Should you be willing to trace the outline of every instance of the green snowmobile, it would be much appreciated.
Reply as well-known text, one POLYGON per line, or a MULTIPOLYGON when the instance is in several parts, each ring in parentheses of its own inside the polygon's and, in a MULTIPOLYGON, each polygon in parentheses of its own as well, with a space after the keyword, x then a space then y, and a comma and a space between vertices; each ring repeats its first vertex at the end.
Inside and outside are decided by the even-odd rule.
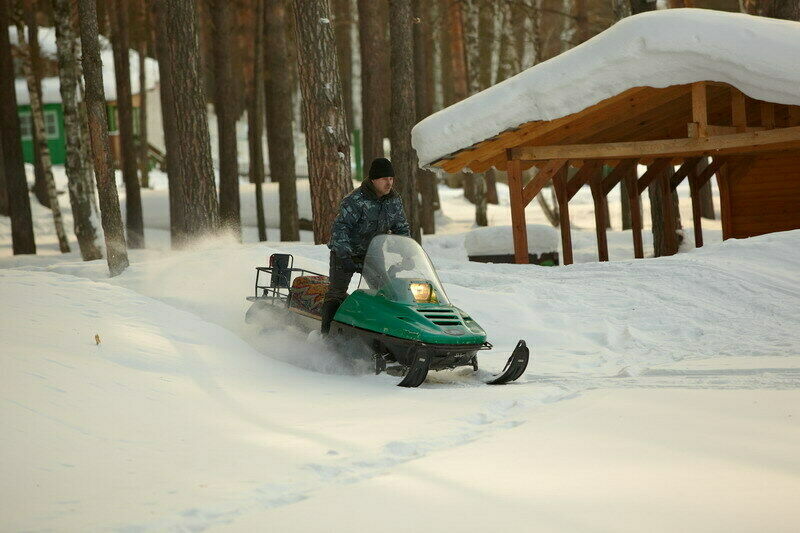
MULTIPOLYGON (((391 235, 378 235, 370 242, 364 262, 358 289, 348 296, 338 309, 331 325, 330 336, 334 339, 359 339, 373 353, 376 374, 397 366, 405 375, 399 386, 416 387, 425 381, 428 371, 470 366, 477 371, 478 367, 477 352, 492 348, 483 329, 470 316, 450 302, 428 256, 419 244, 410 237, 391 235)), ((321 308, 328 282, 327 276, 293 267, 293 257, 288 254, 272 254, 269 267, 256 267, 255 296, 246 298, 252 303, 245 320, 257 322, 260 310, 266 306, 284 308, 309 328, 320 328, 321 308), (269 276, 269 284, 261 283, 264 275, 269 276)), ((501 374, 490 380, 488 384, 504 384, 517 379, 525 372, 529 358, 529 351, 524 341, 520 340, 501 374)))

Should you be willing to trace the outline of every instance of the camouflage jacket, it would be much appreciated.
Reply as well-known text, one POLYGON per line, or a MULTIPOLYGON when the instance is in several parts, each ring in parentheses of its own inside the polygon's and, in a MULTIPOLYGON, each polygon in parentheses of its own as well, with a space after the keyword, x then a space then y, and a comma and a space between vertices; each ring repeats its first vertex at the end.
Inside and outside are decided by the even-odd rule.
POLYGON ((410 228, 404 213, 402 201, 398 193, 393 190, 378 199, 370 180, 365 180, 360 187, 344 198, 341 203, 338 215, 333 224, 330 241, 328 247, 339 257, 349 256, 356 258, 363 258, 371 239, 376 235, 389 233, 410 236, 410 228))

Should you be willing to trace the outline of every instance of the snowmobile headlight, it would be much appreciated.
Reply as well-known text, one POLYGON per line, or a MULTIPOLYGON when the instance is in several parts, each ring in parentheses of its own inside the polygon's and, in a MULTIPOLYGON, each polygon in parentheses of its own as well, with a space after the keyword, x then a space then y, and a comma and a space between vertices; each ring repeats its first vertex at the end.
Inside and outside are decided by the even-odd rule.
POLYGON ((438 303, 435 292, 429 282, 413 282, 408 285, 417 304, 418 303, 438 303))

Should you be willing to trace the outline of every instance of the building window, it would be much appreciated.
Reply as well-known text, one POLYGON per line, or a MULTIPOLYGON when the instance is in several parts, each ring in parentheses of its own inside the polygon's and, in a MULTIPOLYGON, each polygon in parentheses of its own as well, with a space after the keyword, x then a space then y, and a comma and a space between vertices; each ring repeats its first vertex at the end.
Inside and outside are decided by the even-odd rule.
MULTIPOLYGON (((59 138, 59 128, 58 115, 55 110, 44 110, 44 122, 46 139, 51 140, 59 138)), ((19 114, 21 135, 22 140, 27 140, 29 141, 33 139, 33 122, 31 112, 24 112, 19 114)))
POLYGON ((44 122, 46 138, 49 140, 56 139, 59 137, 59 132, 58 115, 56 111, 52 110, 45 110, 44 113, 44 122))
POLYGON ((19 114, 21 135, 22 140, 32 140, 33 135, 32 124, 32 117, 30 112, 24 112, 19 114))

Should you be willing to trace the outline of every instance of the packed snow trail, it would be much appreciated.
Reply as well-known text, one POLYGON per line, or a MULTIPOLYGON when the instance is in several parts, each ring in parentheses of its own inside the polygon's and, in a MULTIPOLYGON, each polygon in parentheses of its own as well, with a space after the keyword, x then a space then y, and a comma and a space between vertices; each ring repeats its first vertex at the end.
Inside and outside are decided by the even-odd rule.
MULTIPOLYGON (((718 394, 730 395, 730 406, 751 405, 752 417, 766 419, 760 431, 782 445, 726 452, 756 469, 733 468, 733 482, 756 485, 775 502, 782 502, 800 480, 796 458, 800 396, 800 325, 795 311, 800 307, 800 230, 727 243, 664 259, 549 268, 465 263, 451 258, 446 237, 425 242, 452 301, 475 316, 498 347, 498 354, 481 354, 482 372, 499 371, 518 337, 529 340, 533 361, 520 382, 503 387, 482 386, 471 372, 434 372, 420 389, 400 390, 394 377, 348 373, 325 346, 304 332, 277 324, 260 331, 244 324, 245 296, 252 291, 253 268, 274 251, 294 252, 298 266, 325 271, 326 247, 295 244, 271 247, 217 241, 183 252, 139 254, 125 274, 108 280, 103 261, 86 263, 66 258, 13 258, 13 268, 0 270, 2 365, 0 416, 6 429, 0 438, 5 483, 0 488, 0 512, 12 529, 119 529, 156 530, 248 529, 274 512, 277 522, 307 531, 341 492, 369 499, 363 491, 384 489, 384 505, 364 514, 366 519, 391 511, 392 494, 411 505, 407 482, 429 484, 441 478, 444 509, 463 499, 479 510, 481 502, 459 493, 463 475, 436 469, 435 464, 456 465, 482 480, 494 480, 494 461, 512 449, 539 450, 541 435, 568 438, 556 428, 561 405, 577 404, 593 411, 593 417, 638 416, 649 401, 623 402, 633 394, 652 394, 666 402, 666 415, 677 423, 674 447, 707 438, 706 430, 735 431, 737 418, 699 426, 693 420, 700 405, 689 406, 686 395, 708 402, 718 394), (583 400, 600 394, 619 410, 617 414, 598 412, 583 400), (768 418, 778 405, 781 416, 768 418), (780 461, 780 473, 768 466, 780 461)), ((524 484, 524 500, 504 499, 502 484, 492 483, 479 489, 519 510, 559 492, 549 469, 550 485, 524 484)), ((666 456, 663 471, 639 460, 637 483, 655 476, 679 485, 681 473, 666 456)), ((556 460, 594 464, 591 446, 556 460)), ((569 437, 593 443, 595 426, 570 428, 569 437)), ((702 454, 686 453, 687 469, 712 467, 702 454)), ((714 505, 699 520, 716 524, 725 514, 714 505)), ((541 467, 527 460, 520 471, 533 480, 541 467)), ((603 445, 625 447, 629 437, 623 432, 603 445)), ((589 512, 572 484, 574 511, 589 512)), ((610 494, 627 494, 622 481, 614 483, 610 494)), ((606 515, 597 528, 619 528, 606 515)), ((526 527, 519 511, 511 525, 526 527)), ((717 487, 711 480, 700 481, 703 490, 717 487)), ((702 502, 712 492, 691 493, 702 502)), ((550 526, 564 525, 551 515, 550 526)), ((564 474, 576 484, 575 471, 564 474)), ((675 507, 687 501, 675 495, 675 507)))

